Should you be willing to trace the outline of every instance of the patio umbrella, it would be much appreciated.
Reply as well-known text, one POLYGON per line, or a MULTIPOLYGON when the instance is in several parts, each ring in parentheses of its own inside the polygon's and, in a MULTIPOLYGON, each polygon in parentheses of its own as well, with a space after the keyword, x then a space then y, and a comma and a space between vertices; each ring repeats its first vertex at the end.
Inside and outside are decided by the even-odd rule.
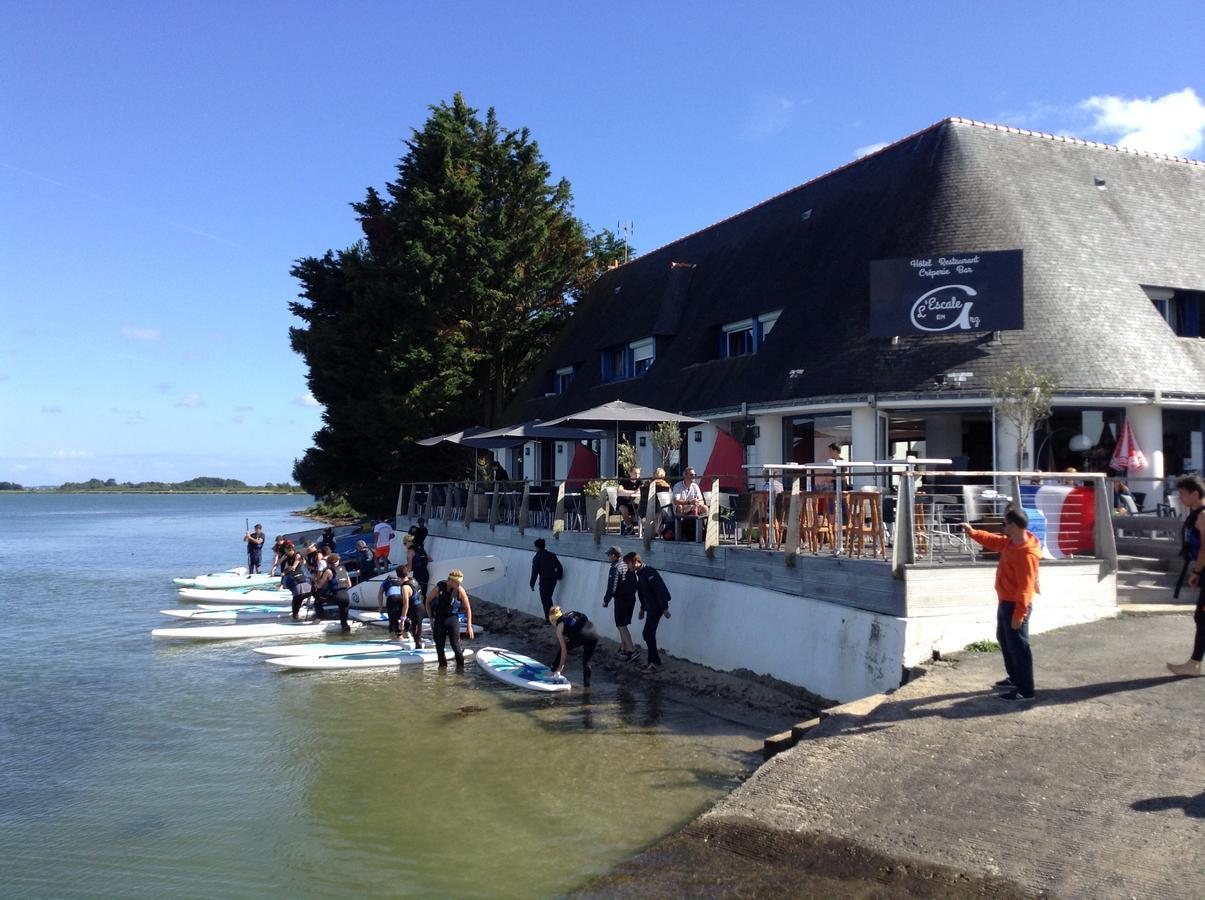
POLYGON ((583 428, 614 428, 616 451, 618 453, 619 431, 621 423, 628 426, 653 425, 663 422, 673 422, 681 424, 701 424, 703 420, 683 415, 616 400, 579 412, 549 421, 547 426, 571 425, 583 428))
POLYGON ((417 445, 430 447, 443 443, 466 446, 478 449, 503 449, 517 446, 523 442, 521 438, 502 435, 497 430, 493 431, 487 429, 483 426, 473 426, 462 430, 435 436, 416 441, 417 445))
POLYGON ((596 440, 605 436, 597 430, 551 425, 533 419, 533 421, 477 433, 470 439, 476 442, 498 438, 505 439, 517 439, 525 441, 538 440, 576 441, 581 440, 596 440))
POLYGON ((1119 470, 1142 470, 1148 467, 1148 463, 1135 438, 1130 422, 1126 420, 1109 464, 1111 468, 1119 470))

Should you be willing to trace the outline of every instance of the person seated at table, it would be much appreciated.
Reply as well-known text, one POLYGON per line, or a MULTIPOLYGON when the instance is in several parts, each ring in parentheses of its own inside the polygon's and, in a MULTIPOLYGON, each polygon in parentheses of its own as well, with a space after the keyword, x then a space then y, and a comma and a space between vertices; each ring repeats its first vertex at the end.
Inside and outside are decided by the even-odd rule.
POLYGON ((491 464, 491 476, 494 481, 509 481, 510 479, 509 475, 499 461, 495 460, 491 464))
POLYGON ((697 474, 693 467, 687 467, 681 481, 674 485, 673 492, 674 511, 676 516, 698 516, 705 515, 707 511, 707 506, 700 487, 696 480, 697 474))
POLYGON ((1134 515, 1138 513, 1138 506, 1135 498, 1125 482, 1120 479, 1114 480, 1114 506, 1124 514, 1134 515))
POLYGON ((617 507, 622 517, 621 533, 630 533, 639 520, 640 510, 644 508, 647 501, 648 491, 648 484, 640 479, 641 470, 639 466, 633 466, 630 470, 630 478, 618 480, 617 491, 617 507))

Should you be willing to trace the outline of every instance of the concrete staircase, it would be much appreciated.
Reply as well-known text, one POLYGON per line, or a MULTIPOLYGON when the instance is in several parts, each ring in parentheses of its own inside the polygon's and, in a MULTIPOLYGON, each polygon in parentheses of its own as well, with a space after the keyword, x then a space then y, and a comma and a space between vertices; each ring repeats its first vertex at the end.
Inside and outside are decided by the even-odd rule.
POLYGON ((1117 582, 1117 598, 1119 607, 1128 612, 1157 613, 1181 613, 1193 610, 1199 590, 1183 585, 1178 601, 1172 595, 1182 564, 1178 554, 1179 545, 1168 541, 1146 541, 1139 539, 1118 539, 1119 567, 1117 582))

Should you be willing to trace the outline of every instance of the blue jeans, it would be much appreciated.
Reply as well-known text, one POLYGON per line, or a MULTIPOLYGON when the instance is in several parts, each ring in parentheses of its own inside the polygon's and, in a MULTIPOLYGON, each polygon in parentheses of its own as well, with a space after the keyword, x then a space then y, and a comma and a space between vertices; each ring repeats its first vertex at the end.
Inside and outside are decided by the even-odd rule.
POLYGON ((1000 645, 1007 674, 1018 692, 1027 698, 1034 694, 1033 662, 1029 639, 1028 624, 1028 615, 1019 629, 1013 629, 1011 625, 1015 603, 1011 601, 1001 601, 998 607, 997 640, 1000 645))

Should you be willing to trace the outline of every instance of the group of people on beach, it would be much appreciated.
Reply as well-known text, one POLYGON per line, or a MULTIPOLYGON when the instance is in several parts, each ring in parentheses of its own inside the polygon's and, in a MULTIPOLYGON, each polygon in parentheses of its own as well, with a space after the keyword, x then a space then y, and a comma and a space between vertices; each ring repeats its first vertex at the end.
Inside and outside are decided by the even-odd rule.
MULTIPOLYGON (((659 572, 645 563, 638 552, 623 553, 621 547, 613 546, 606 551, 610 566, 602 604, 605 609, 614 603, 614 620, 620 644, 615 656, 623 663, 639 663, 640 651, 634 644, 629 630, 638 604, 638 618, 645 621, 642 633, 647 651, 647 663, 639 670, 647 674, 659 673, 663 667, 657 643, 657 630, 662 618, 670 618, 669 604, 672 597, 659 572)), ((556 586, 564 577, 564 569, 558 557, 547 549, 544 539, 536 539, 529 588, 534 591, 538 582, 540 599, 545 617, 555 630, 558 643, 557 655, 550 668, 556 673, 563 676, 569 651, 578 647, 582 648, 583 685, 589 687, 592 673, 591 661, 599 640, 597 629, 586 614, 578 610, 565 611, 553 601, 556 586)))

